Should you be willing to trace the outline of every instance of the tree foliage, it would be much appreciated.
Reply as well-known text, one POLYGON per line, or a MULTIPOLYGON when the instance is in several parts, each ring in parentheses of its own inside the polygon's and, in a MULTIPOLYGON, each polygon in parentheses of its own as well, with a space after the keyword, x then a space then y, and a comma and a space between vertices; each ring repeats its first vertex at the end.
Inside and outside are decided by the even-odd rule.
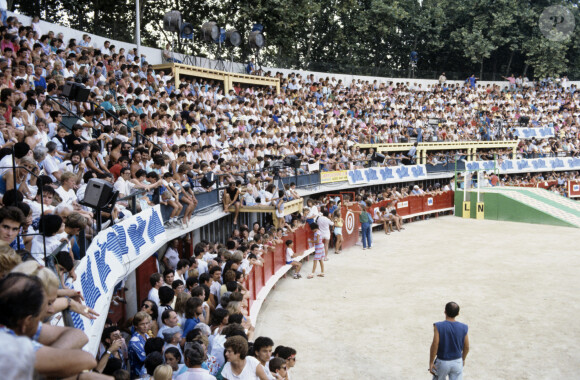
MULTIPOLYGON (((203 2, 141 0, 141 35, 143 44, 161 48, 170 40, 177 50, 197 55, 215 56, 218 47, 201 43, 197 35, 193 42, 184 41, 162 30, 163 15, 169 10, 180 9, 184 21, 191 23, 198 30, 204 22, 215 21, 225 28, 237 28, 246 38, 254 23, 264 25, 267 45, 260 53, 261 63, 286 68, 302 68, 321 71, 379 75, 406 76, 409 65, 409 54, 413 49, 419 53, 419 76, 435 77, 444 70, 449 78, 463 78, 473 72, 485 79, 496 79, 513 73, 526 74, 532 77, 566 75, 580 80, 580 10, 576 0, 292 0, 229 0, 203 2), (551 41, 542 34, 539 27, 540 14, 551 5, 567 6, 575 17, 576 27, 569 37, 562 41, 551 41)), ((47 20, 124 41, 133 41, 135 24, 135 0, 13 0, 8 4, 27 15, 38 15, 47 20)), ((245 44, 239 48, 222 52, 222 56, 232 54, 235 60, 245 61, 255 53, 245 44)))

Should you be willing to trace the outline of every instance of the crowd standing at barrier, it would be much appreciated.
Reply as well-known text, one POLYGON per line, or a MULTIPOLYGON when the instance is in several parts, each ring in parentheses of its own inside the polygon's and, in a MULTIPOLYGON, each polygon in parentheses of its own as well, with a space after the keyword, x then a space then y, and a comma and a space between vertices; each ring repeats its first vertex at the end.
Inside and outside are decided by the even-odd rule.
MULTIPOLYGON (((169 72, 156 72, 136 50, 117 49, 109 43, 92 47, 89 35, 78 41, 40 29, 37 23, 26 27, 10 16, 0 28, 2 54, 0 61, 0 220, 0 299, 2 340, 13 342, 0 348, 11 360, 2 360, 0 373, 28 378, 33 368, 43 376, 99 379, 102 372, 120 378, 154 377, 187 379, 253 372, 248 378, 289 379, 298 354, 294 349, 274 343, 267 337, 253 337, 253 326, 249 323, 244 278, 273 244, 281 243, 284 229, 291 230, 310 220, 317 239, 312 242, 323 274, 331 239, 341 240, 330 233, 344 222, 329 201, 321 211, 313 202, 303 215, 283 216, 283 202, 299 198, 292 184, 277 189, 275 178, 300 173, 358 168, 368 165, 371 153, 358 148, 359 143, 484 140, 512 138, 512 128, 525 115, 532 126, 551 126, 557 135, 552 139, 522 141, 520 154, 578 154, 579 95, 574 86, 564 87, 551 84, 505 88, 494 86, 429 85, 354 81, 346 84, 336 79, 278 75, 282 83, 280 95, 272 89, 237 86, 226 95, 217 82, 185 77, 177 84, 169 72), (94 211, 82 204, 88 181, 93 178, 110 182, 119 193, 118 203, 103 212, 106 227, 154 205, 163 204, 169 212, 166 227, 187 228, 198 203, 196 196, 228 184, 223 209, 234 207, 234 225, 241 207, 259 204, 276 209, 281 229, 269 231, 241 226, 224 246, 197 241, 192 258, 183 258, 172 244, 160 263, 164 273, 151 273, 151 292, 128 326, 107 325, 96 361, 80 349, 88 339, 78 329, 53 327, 41 322, 65 309, 95 319, 96 312, 83 304, 83 297, 66 285, 76 278, 74 263, 97 232, 94 211), (60 96, 67 81, 79 82, 91 90, 87 101, 77 102, 60 96), (299 161, 297 169, 279 163, 284 157, 299 161), (78 114, 79 119, 67 127, 62 117, 78 114)), ((403 229, 392 204, 377 214, 368 207, 375 200, 363 192, 355 202, 363 202, 373 222, 383 223, 386 232, 403 229)), ((386 200, 429 192, 419 185, 410 189, 391 189, 386 200)), ((302 276, 291 244, 287 245, 286 262, 294 267, 296 280, 302 276)), ((385 166, 413 160, 412 153, 387 156, 385 166)), ((510 155, 499 150, 484 153, 510 155)), ((440 160, 442 156, 435 153, 430 160, 440 160)), ((373 246, 368 239, 363 248, 373 246)))
POLYGON ((570 195, 569 189, 570 183, 580 183, 580 173, 577 171, 572 171, 568 172, 547 172, 520 174, 502 175, 498 175, 491 173, 487 173, 484 177, 489 183, 492 186, 505 186, 528 187, 536 187, 543 188, 565 197, 569 197, 570 195))

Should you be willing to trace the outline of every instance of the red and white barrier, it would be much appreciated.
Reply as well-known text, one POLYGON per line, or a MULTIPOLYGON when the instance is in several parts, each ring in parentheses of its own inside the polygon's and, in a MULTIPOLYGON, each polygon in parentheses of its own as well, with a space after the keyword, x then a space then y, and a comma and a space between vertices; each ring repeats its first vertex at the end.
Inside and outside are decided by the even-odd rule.
POLYGON ((580 197, 580 180, 575 180, 573 181, 571 180, 567 182, 568 197, 571 198, 576 198, 580 197))

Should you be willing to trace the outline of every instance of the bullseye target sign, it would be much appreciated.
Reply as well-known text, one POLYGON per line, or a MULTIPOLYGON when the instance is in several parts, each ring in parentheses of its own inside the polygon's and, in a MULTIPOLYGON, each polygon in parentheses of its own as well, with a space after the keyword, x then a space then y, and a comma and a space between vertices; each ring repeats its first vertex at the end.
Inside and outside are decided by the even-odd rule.
POLYGON ((353 212, 349 210, 346 215, 345 219, 345 223, 347 234, 349 234, 349 235, 354 231, 355 221, 355 216, 353 212))

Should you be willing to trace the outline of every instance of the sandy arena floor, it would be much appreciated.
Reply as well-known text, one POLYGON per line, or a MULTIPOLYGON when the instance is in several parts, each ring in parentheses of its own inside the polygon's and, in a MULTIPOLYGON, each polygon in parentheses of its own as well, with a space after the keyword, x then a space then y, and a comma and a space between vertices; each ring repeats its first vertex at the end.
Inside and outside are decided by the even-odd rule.
POLYGON ((289 276, 279 282, 266 301, 258 318, 256 336, 270 336, 275 343, 293 347, 298 351, 296 366, 293 370, 293 380, 332 379, 431 379, 427 372, 434 322, 444 319, 443 311, 446 301, 456 301, 461 308, 458 320, 468 324, 471 347, 463 375, 468 379, 580 379, 580 257, 578 248, 580 229, 504 222, 467 220, 449 216, 405 225, 407 230, 386 236, 382 230, 373 233, 374 248, 364 251, 358 245, 338 255, 331 252, 324 278, 306 279, 313 261, 306 262, 302 270, 303 279, 295 280, 289 276))

